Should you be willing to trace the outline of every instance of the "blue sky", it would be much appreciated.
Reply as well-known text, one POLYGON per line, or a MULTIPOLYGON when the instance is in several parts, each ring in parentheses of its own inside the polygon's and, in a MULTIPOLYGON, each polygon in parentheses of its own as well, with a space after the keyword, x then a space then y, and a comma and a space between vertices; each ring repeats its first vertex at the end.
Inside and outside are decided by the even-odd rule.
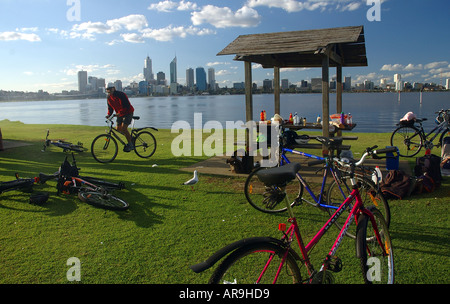
MULTIPOLYGON (((382 77, 392 82, 394 73, 400 73, 404 81, 445 83, 445 79, 450 77, 450 40, 448 34, 450 26, 450 0, 381 0, 380 21, 368 21, 367 12, 379 1, 355 0, 169 0, 158 1, 136 0, 0 0, 2 15, 0 19, 0 90, 36 91, 42 89, 51 93, 66 90, 77 89, 77 72, 82 69, 88 71, 88 76, 104 77, 107 82, 119 79, 126 85, 133 81, 142 81, 144 60, 148 54, 153 61, 153 73, 164 71, 169 78, 169 64, 176 54, 178 63, 178 82, 185 85, 185 70, 190 67, 213 67, 216 72, 216 79, 221 87, 244 80, 243 63, 234 61, 232 56, 215 56, 226 46, 240 35, 361 25, 365 28, 368 67, 344 68, 343 76, 351 76, 354 84, 369 79, 378 84, 382 77)), ((321 69, 290 69, 281 71, 281 77, 289 79, 293 83, 321 76, 321 69)), ((253 80, 260 85, 264 79, 273 77, 273 70, 260 68, 256 64, 253 69, 253 80)), ((331 77, 336 72, 332 68, 331 77)))

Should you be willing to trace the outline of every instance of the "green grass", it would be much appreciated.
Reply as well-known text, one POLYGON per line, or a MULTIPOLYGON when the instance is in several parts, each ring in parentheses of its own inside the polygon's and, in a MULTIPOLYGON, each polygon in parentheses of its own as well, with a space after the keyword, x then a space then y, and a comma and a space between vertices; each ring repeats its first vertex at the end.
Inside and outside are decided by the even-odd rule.
MULTIPOLYGON (((200 183, 192 190, 180 184, 191 177, 191 173, 179 170, 208 157, 173 157, 171 151, 171 142, 177 135, 166 129, 155 133, 158 143, 156 154, 151 159, 142 159, 133 153, 119 152, 118 158, 111 164, 98 164, 88 152, 77 154, 76 158, 82 174, 126 183, 127 189, 115 193, 131 204, 127 212, 104 211, 81 202, 74 196, 56 196, 55 182, 36 187, 36 191, 48 191, 51 195, 49 201, 42 206, 28 205, 29 193, 7 192, 0 195, 0 283, 69 283, 65 275, 70 267, 66 265, 68 258, 77 257, 81 262, 81 284, 109 283, 160 284, 201 284, 207 282, 212 270, 196 275, 188 266, 203 261, 223 246, 246 237, 257 236, 280 237, 277 223, 286 222, 286 214, 271 215, 258 212, 247 203, 243 194, 244 178, 206 175, 200 173, 200 183)), ((440 188, 433 193, 416 195, 407 199, 390 201, 392 216, 391 232, 394 248, 397 283, 450 283, 447 275, 449 267, 449 242, 448 200, 450 188, 450 180, 447 176, 440 188)), ((73 142, 81 141, 88 147, 96 135, 104 131, 105 127, 96 127, 61 125, 29 125, 5 120, 0 122, 3 139, 24 141, 32 145, 0 151, 0 181, 12 180, 16 171, 22 177, 33 177, 39 172, 54 173, 66 156, 59 148, 51 147, 45 152, 40 152, 47 128, 52 139, 63 138, 73 142)), ((345 238, 337 254, 344 262, 344 270, 334 275, 337 283, 361 283, 361 278, 354 256, 354 241, 345 238)), ((295 208, 305 240, 309 240, 325 221, 327 214, 315 208, 303 205, 295 208)), ((354 152, 375 144, 385 146, 389 140, 389 134, 351 134, 359 137, 359 141, 350 143, 354 152)), ((338 231, 332 228, 313 251, 312 260, 317 268, 328 251, 338 231)))

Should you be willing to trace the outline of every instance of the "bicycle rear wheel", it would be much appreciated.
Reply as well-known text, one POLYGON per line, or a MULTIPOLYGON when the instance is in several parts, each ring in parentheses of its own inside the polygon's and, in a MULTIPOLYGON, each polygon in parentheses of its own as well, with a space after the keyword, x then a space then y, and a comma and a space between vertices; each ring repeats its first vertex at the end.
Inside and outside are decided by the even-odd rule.
POLYGON ((293 206, 302 199, 303 186, 297 178, 286 184, 285 191, 283 188, 276 185, 266 185, 258 179, 257 173, 261 170, 266 170, 267 168, 261 167, 251 172, 247 178, 245 184, 244 191, 247 201, 257 210, 267 213, 276 213, 286 211, 287 207, 283 201, 287 195, 292 207, 293 206))
POLYGON ((142 158, 149 158, 155 153, 157 145, 156 140, 152 133, 151 133, 147 131, 142 131, 137 134, 134 140, 134 144, 135 148, 134 150, 137 155, 142 158))
POLYGON ((398 147, 399 155, 405 157, 412 157, 418 154, 421 149, 423 145, 423 140, 422 135, 418 129, 413 126, 401 126, 392 133, 390 141, 391 145, 398 147))
POLYGON ((112 162, 116 158, 118 151, 118 145, 116 140, 109 134, 101 134, 94 139, 91 146, 91 153, 95 160, 101 163, 105 163, 112 162))
POLYGON ((129 209, 129 204, 123 200, 113 195, 106 193, 102 193, 94 191, 81 191, 77 194, 80 200, 96 207, 99 207, 104 209, 121 211, 129 209))
POLYGON ((356 243, 357 256, 360 258, 363 277, 365 284, 371 284, 375 283, 382 284, 394 284, 394 260, 391 240, 388 228, 381 213, 376 208, 370 207, 369 210, 374 214, 374 223, 371 221, 369 216, 365 214, 361 214, 358 219, 358 223, 356 243), (381 239, 378 241, 376 237, 375 228, 376 226, 381 239))
MULTIPOLYGON (((282 247, 282 246, 267 242, 263 243, 245 246, 235 251, 226 257, 224 261, 217 267, 209 281, 210 284, 273 284, 277 272, 281 263, 282 258, 288 249, 282 247)), ((301 283, 302 281, 300 270, 293 255, 288 253, 287 258, 280 272, 276 284, 284 284, 301 283)))

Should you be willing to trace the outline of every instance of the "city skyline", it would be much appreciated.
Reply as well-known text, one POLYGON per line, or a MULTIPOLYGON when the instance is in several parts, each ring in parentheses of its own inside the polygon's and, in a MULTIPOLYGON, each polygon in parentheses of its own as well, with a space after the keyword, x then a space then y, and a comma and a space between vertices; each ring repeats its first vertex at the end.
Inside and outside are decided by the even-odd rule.
MULTIPOLYGON (((359 0, 329 0, 325 1, 269 0, 203 1, 116 1, 112 7, 107 1, 63 1, 57 4, 42 0, 2 1, 2 10, 7 12, 0 22, 0 58, 3 68, 0 77, 0 90, 13 91, 34 91, 43 90, 52 93, 78 89, 78 71, 82 70, 106 79, 106 83, 121 79, 124 84, 144 80, 143 61, 149 55, 154 74, 161 71, 171 78, 170 64, 175 57, 177 64, 177 83, 184 85, 188 81, 185 71, 199 67, 215 68, 215 81, 219 87, 231 87, 236 83, 244 81, 244 68, 242 62, 233 61, 233 56, 215 56, 227 45, 240 35, 358 25, 364 26, 369 67, 343 68, 343 76, 351 76, 353 83, 361 83, 368 80, 378 84, 384 79, 394 83, 394 74, 401 74, 404 82, 426 82, 446 85, 446 79, 450 77, 450 65, 447 52, 441 50, 449 49, 450 44, 444 33, 450 23, 447 17, 450 7, 450 2, 445 0, 413 1, 404 2, 396 0, 371 1, 359 0)), ((302 81, 320 77, 321 69, 281 69, 281 77, 297 85, 302 81)), ((264 79, 273 79, 273 71, 253 64, 253 81, 262 87, 264 79)), ((330 68, 330 78, 335 74, 334 70, 330 68)))

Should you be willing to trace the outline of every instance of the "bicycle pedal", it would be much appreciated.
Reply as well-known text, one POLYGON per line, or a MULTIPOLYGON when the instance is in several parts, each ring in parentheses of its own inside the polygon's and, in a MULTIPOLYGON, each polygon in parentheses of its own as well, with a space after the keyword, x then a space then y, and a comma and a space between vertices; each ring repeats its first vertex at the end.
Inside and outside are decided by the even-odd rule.
POLYGON ((328 270, 336 273, 341 271, 342 269, 342 261, 340 258, 336 257, 330 257, 328 260, 328 270))

